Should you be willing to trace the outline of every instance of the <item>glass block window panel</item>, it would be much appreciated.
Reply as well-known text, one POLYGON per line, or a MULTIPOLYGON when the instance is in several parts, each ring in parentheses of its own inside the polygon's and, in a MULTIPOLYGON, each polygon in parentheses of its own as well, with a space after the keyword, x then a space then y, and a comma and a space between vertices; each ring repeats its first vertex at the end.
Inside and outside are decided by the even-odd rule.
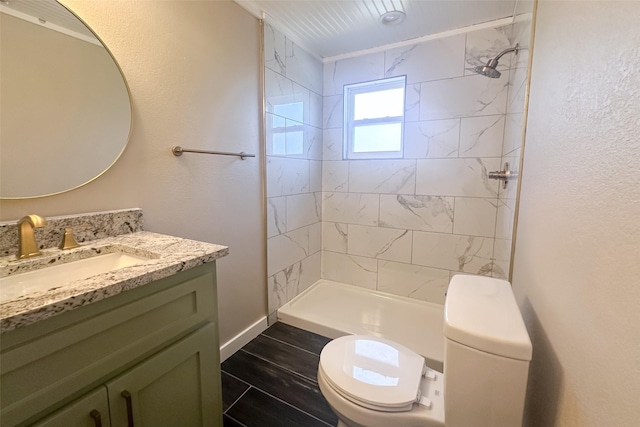
POLYGON ((345 124, 344 129, 344 159, 403 158, 403 136, 406 76, 355 84, 345 86, 344 97, 345 124))

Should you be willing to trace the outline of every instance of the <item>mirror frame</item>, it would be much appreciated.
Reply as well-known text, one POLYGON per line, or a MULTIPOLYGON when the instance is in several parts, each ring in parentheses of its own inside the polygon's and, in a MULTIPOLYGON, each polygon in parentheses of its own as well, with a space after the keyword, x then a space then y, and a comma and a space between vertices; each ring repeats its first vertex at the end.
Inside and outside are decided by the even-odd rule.
POLYGON ((69 192, 84 186, 98 179, 113 167, 113 166, 122 156, 130 142, 133 126, 133 117, 134 113, 132 96, 129 84, 120 65, 107 45, 91 26, 90 26, 76 13, 67 6, 63 4, 58 0, 55 0, 55 2, 69 12, 87 28, 101 44, 114 63, 123 81, 128 96, 130 113, 130 117, 129 130, 125 141, 122 148, 119 153, 111 163, 103 170, 94 177, 86 181, 71 188, 51 193, 32 196, 16 196, 8 197, 0 195, 0 200, 23 200, 34 199, 52 196, 69 192))

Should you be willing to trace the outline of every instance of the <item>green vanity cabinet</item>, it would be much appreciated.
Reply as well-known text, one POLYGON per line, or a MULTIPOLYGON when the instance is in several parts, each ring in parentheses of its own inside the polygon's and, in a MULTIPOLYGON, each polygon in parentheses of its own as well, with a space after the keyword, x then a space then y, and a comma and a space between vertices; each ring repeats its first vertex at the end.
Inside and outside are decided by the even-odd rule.
POLYGON ((134 426, 159 426, 198 427, 211 424, 216 418, 216 407, 213 403, 220 392, 212 378, 219 374, 220 364, 215 366, 207 362, 220 357, 215 355, 219 350, 213 343, 214 325, 208 325, 154 356, 113 380, 107 383, 112 427, 125 427, 129 425, 128 417, 132 417, 134 426))
POLYGON ((88 393, 45 419, 35 423, 32 427, 94 427, 99 426, 106 427, 110 426, 109 410, 107 394, 107 389, 103 386, 93 392, 88 393))
POLYGON ((3 334, 0 338, 0 423, 3 427, 29 425, 52 427, 63 426, 97 426, 94 410, 99 411, 101 426, 137 426, 222 426, 222 414, 215 272, 216 263, 212 262, 90 304, 3 334))

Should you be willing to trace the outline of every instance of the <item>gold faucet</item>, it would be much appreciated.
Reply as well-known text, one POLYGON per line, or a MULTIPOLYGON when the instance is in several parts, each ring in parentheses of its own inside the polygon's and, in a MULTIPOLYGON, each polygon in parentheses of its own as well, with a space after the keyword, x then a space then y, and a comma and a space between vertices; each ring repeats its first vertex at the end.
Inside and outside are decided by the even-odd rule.
POLYGON ((28 215, 20 219, 17 223, 19 234, 19 248, 17 256, 19 260, 39 255, 40 253, 36 243, 34 232, 34 228, 39 228, 44 227, 47 223, 45 218, 35 214, 28 215))

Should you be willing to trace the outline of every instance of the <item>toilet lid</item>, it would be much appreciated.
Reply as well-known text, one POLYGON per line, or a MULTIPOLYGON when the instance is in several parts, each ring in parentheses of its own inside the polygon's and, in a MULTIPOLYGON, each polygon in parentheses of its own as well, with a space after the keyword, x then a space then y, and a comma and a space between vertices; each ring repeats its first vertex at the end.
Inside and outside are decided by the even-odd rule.
POLYGON ((383 411, 400 411, 409 410, 416 399, 425 362, 423 357, 399 344, 382 338, 358 335, 350 335, 333 340, 325 346, 320 355, 320 366, 328 383, 345 398, 362 406, 383 411))

